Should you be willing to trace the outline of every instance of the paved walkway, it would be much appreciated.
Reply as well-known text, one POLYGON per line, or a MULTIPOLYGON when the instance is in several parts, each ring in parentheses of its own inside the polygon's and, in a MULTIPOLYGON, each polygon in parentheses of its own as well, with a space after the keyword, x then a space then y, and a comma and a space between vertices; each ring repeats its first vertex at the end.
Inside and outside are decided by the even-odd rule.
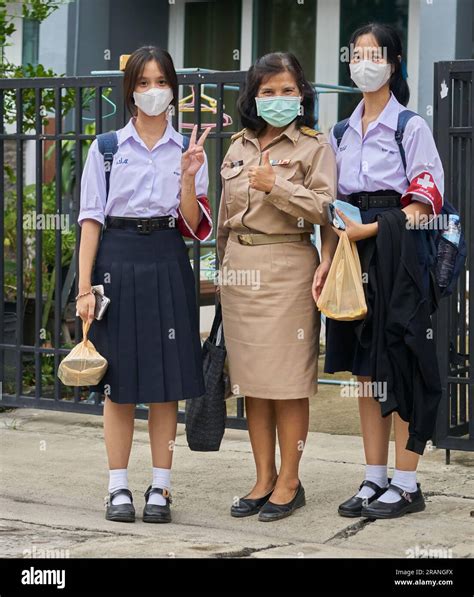
POLYGON ((451 466, 444 465, 444 451, 433 449, 422 460, 419 477, 427 500, 427 510, 393 521, 373 521, 343 519, 336 514, 337 505, 352 494, 363 477, 363 453, 360 437, 310 433, 303 458, 301 477, 306 490, 307 506, 288 519, 272 523, 259 523, 255 517, 234 520, 228 513, 233 497, 247 493, 253 481, 253 461, 246 432, 228 430, 219 453, 192 453, 187 447, 183 426, 179 426, 173 473, 173 524, 163 525, 144 524, 140 519, 144 500, 143 493, 151 480, 151 464, 146 421, 137 421, 129 473, 138 519, 132 524, 105 521, 103 500, 107 492, 108 476, 101 417, 24 409, 0 413, 1 469, 0 504, 1 557, 45 556, 56 553, 73 557, 308 557, 409 557, 423 554, 422 550, 439 550, 430 554, 457 557, 474 557, 474 454, 453 452, 451 466))

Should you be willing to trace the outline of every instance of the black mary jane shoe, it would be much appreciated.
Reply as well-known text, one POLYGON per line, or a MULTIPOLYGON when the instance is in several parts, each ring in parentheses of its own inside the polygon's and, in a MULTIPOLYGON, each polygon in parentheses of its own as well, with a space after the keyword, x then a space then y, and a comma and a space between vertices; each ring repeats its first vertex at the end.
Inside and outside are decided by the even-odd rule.
POLYGON ((268 494, 260 498, 249 498, 245 497, 239 498, 238 504, 232 504, 230 512, 231 516, 240 518, 245 517, 251 516, 259 513, 261 509, 271 496, 273 489, 268 494))
POLYGON ((285 504, 276 504, 271 502, 270 500, 265 503, 259 513, 258 520, 264 522, 275 521, 290 516, 297 509, 305 505, 306 504, 305 497, 305 491, 300 481, 294 497, 291 501, 285 504))
POLYGON ((135 522, 135 509, 133 505, 133 499, 131 491, 125 488, 121 488, 112 492, 105 498, 106 510, 105 517, 107 520, 119 522, 135 522), (119 493, 124 493, 128 495, 132 503, 119 504, 115 505, 111 502, 119 493))
MULTIPOLYGON (((384 488, 380 487, 374 482, 368 480, 364 480, 359 487, 359 491, 365 486, 369 487, 375 491, 374 495, 369 498, 358 497, 355 495, 344 502, 338 507, 338 512, 340 516, 347 517, 358 517, 362 516, 362 510, 365 504, 370 504, 383 494, 388 488, 388 486, 384 488)), ((389 483, 390 479, 388 479, 389 483)))
POLYGON ((397 518, 409 513, 419 512, 424 510, 426 506, 419 482, 417 484, 417 491, 409 493, 392 483, 389 487, 399 493, 401 497, 397 502, 391 503, 385 503, 377 500, 362 509, 362 516, 371 519, 386 519, 397 518))
POLYGON ((172 498, 170 493, 166 488, 153 487, 150 485, 145 493, 146 504, 143 511, 143 521, 151 523, 167 523, 171 522, 171 516, 170 505, 172 502, 172 498), (153 493, 159 493, 166 499, 166 505, 148 504, 149 496, 153 493))

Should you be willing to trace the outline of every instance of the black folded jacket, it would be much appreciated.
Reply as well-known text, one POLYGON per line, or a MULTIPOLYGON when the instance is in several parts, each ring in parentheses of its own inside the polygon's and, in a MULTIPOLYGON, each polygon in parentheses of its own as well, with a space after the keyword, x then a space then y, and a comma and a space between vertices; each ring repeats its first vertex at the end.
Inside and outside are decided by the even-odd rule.
POLYGON ((368 267, 368 284, 366 290, 368 309, 367 316, 357 331, 361 342, 370 348, 371 380, 386 391, 376 398, 380 401, 383 416, 396 411, 404 421, 409 422, 409 438, 405 448, 422 455, 427 441, 432 438, 435 427, 437 411, 442 392, 435 344, 430 313, 430 300, 422 285, 422 277, 418 259, 417 245, 414 234, 420 234, 424 231, 408 230, 404 212, 396 208, 383 211, 377 215, 378 233, 374 239, 368 267))

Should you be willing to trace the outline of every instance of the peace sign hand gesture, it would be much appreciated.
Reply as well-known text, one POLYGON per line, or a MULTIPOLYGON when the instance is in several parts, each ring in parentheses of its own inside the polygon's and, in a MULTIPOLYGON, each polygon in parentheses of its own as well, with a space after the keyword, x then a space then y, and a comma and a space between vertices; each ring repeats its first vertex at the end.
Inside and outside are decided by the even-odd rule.
POLYGON ((198 128, 195 124, 190 139, 190 143, 187 151, 182 154, 181 167, 182 176, 190 176, 194 177, 204 162, 205 158, 203 145, 210 131, 210 127, 206 129, 199 139, 197 141, 197 132, 198 128))

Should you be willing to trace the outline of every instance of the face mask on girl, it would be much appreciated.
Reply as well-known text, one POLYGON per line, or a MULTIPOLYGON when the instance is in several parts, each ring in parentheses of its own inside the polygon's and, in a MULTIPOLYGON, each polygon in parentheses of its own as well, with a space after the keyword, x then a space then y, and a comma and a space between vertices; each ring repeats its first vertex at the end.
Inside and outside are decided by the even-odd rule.
POLYGON ((133 96, 135 103, 143 112, 149 116, 157 116, 167 109, 173 98, 173 93, 171 88, 152 88, 144 92, 134 92, 133 96))
POLYGON ((287 126, 291 122, 299 115, 303 114, 303 109, 300 96, 275 96, 273 97, 255 98, 257 109, 257 115, 264 119, 270 125, 278 128, 287 126))
POLYGON ((391 64, 387 63, 376 63, 370 60, 363 60, 359 62, 350 64, 350 70, 351 78, 360 90, 364 92, 374 92, 380 89, 389 79, 391 75, 391 64))

